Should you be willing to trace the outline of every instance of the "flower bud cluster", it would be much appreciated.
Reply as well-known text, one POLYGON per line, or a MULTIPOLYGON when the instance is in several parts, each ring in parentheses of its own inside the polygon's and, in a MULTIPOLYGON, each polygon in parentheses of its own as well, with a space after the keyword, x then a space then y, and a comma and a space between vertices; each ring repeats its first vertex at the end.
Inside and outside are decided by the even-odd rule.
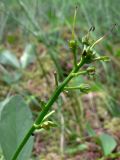
POLYGON ((86 47, 87 46, 84 46, 83 53, 82 52, 82 57, 85 63, 88 64, 93 62, 96 57, 96 53, 93 49, 92 50, 90 46, 86 47))

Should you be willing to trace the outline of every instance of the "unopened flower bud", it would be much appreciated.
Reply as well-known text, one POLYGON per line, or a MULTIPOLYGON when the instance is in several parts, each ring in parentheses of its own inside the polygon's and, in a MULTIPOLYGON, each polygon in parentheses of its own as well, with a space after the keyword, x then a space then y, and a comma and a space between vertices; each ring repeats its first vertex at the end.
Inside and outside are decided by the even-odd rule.
POLYGON ((70 40, 69 43, 69 47, 72 49, 76 49, 77 45, 77 41, 73 40, 70 40))
POLYGON ((86 93, 88 93, 90 91, 91 87, 87 84, 81 84, 80 87, 80 91, 86 93))
POLYGON ((94 61, 96 54, 96 52, 92 50, 91 49, 89 46, 83 50, 82 56, 86 64, 88 64, 94 61))
POLYGON ((41 128, 45 128, 43 129, 48 130, 52 127, 56 127, 56 124, 54 122, 50 121, 46 121, 41 124, 41 128))
POLYGON ((95 73, 95 67, 93 66, 87 68, 87 73, 90 75, 94 75, 95 73))

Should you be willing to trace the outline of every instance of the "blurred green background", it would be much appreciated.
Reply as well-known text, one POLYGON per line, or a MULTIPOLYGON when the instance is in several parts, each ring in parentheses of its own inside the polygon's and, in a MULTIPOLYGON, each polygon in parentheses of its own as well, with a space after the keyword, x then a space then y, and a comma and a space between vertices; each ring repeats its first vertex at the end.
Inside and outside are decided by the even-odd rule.
MULTIPOLYGON (((61 159, 61 157, 69 155, 71 158, 75 159, 74 155, 81 149, 78 147, 81 137, 86 137, 86 122, 89 121, 92 127, 96 130, 106 130, 111 133, 117 132, 119 127, 120 107, 120 28, 120 9, 119 0, 50 0, 5 0, 1 0, 0 3, 0 101, 4 100, 7 96, 19 93, 24 97, 31 108, 34 118, 37 116, 40 109, 39 105, 43 99, 46 102, 55 88, 54 77, 54 73, 56 70, 61 82, 69 73, 72 67, 72 55, 68 46, 68 40, 70 40, 75 7, 77 4, 78 8, 77 17, 75 30, 79 40, 86 34, 91 26, 95 26, 95 30, 92 34, 92 39, 97 39, 105 34, 115 23, 117 26, 112 33, 97 46, 98 55, 107 55, 110 57, 111 61, 107 63, 99 62, 101 63, 95 63, 96 69, 96 73, 95 77, 78 77, 71 81, 72 86, 87 81, 92 87, 92 92, 86 95, 84 95, 77 91, 62 94, 53 107, 57 111, 53 118, 57 123, 58 127, 51 130, 36 134, 34 147, 32 155, 33 159, 47 159, 45 160, 54 159, 61 159), (19 60, 22 65, 22 69, 19 65, 19 60)), ((82 46, 80 43, 80 55, 82 46)))

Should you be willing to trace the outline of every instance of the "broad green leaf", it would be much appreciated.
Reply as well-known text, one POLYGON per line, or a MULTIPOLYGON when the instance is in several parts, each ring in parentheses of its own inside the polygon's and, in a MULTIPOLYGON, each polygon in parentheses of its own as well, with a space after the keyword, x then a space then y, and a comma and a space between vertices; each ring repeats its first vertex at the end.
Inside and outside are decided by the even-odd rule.
POLYGON ((107 134, 104 133, 102 134, 98 137, 98 141, 100 144, 102 149, 105 156, 109 155, 115 148, 117 145, 117 144, 114 138, 111 136, 107 134))
POLYGON ((9 71, 6 69, 4 69, 6 68, 1 65, 0 68, 0 76, 1 74, 0 79, 1 80, 7 84, 9 84, 9 85, 18 81, 18 79, 19 81, 22 76, 22 72, 21 74, 19 71, 9 71))
MULTIPOLYGON (((14 154, 19 145, 28 131, 31 126, 33 122, 32 119, 32 115, 29 108, 28 107, 21 96, 17 95, 9 98, 0 103, 0 143, 4 156, 6 160, 10 160, 14 154)), ((28 159, 30 156, 32 150, 33 144, 33 139, 31 136, 27 143, 24 147, 19 156, 17 160, 28 160, 28 159)))
POLYGON ((20 81, 20 79, 22 75, 21 73, 17 72, 9 72, 5 69, 6 70, 1 70, 1 75, 0 79, 6 83, 6 84, 11 85, 9 84, 16 83, 19 79, 20 81))
POLYGON ((33 44, 28 44, 25 49, 23 54, 20 59, 21 64, 22 68, 26 68, 29 64, 34 62, 36 57, 36 46, 33 44))
POLYGON ((20 66, 20 64, 16 56, 9 51, 7 50, 5 50, 1 52, 0 55, 0 63, 6 65, 13 66, 11 67, 19 68, 20 66))

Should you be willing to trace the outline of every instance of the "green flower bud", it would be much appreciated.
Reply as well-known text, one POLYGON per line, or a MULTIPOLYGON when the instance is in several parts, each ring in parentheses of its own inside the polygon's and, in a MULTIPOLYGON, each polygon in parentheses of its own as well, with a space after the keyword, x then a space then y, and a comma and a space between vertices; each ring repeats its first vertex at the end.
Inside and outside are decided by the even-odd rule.
POLYGON ((88 93, 90 91, 91 87, 87 84, 81 84, 79 87, 81 92, 86 93, 88 93))
POLYGON ((88 64, 94 61, 96 53, 94 50, 92 50, 89 46, 83 50, 82 56, 84 60, 85 63, 88 64))
POLYGON ((95 73, 95 67, 93 66, 87 68, 87 73, 90 75, 94 75, 95 73))
POLYGON ((41 124, 41 128, 46 129, 44 130, 48 130, 52 127, 56 127, 56 124, 54 122, 50 121, 46 121, 41 124))
POLYGON ((72 49, 76 49, 77 45, 77 41, 73 40, 70 40, 69 43, 69 47, 72 49))

